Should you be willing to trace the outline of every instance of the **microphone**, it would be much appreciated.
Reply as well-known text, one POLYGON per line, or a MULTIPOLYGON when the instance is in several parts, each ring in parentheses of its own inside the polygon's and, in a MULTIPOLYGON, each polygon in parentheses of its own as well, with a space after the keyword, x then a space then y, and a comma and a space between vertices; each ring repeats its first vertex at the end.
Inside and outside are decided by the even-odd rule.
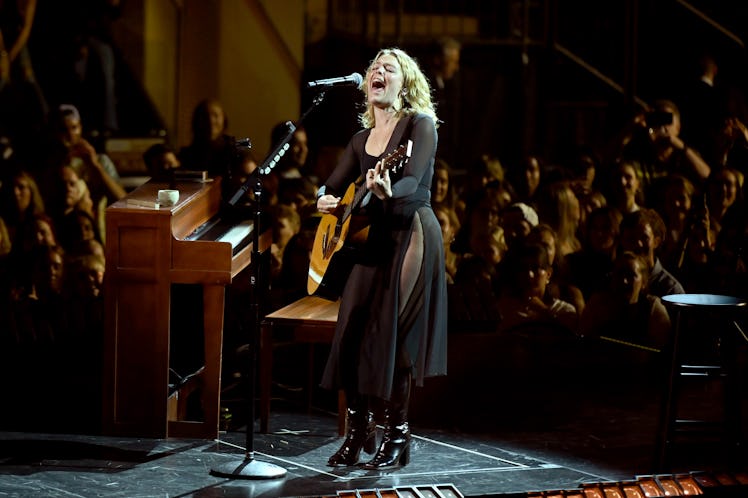
POLYGON ((363 78, 361 74, 355 72, 347 76, 331 78, 312 81, 307 84, 307 88, 328 88, 340 86, 359 86, 363 82, 363 78))

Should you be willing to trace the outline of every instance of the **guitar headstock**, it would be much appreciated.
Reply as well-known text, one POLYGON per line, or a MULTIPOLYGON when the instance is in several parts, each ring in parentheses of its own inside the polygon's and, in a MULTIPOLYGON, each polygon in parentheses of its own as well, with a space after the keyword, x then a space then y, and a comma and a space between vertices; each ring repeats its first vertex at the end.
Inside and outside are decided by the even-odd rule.
POLYGON ((406 144, 401 144, 399 147, 382 159, 382 169, 383 171, 387 169, 394 173, 403 167, 408 161, 411 156, 413 143, 412 140, 408 140, 406 144))

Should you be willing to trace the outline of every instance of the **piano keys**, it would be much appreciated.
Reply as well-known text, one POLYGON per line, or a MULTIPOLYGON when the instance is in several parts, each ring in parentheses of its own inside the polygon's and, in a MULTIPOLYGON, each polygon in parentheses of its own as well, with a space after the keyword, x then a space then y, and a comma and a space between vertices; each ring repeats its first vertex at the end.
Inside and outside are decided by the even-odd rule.
MULTIPOLYGON (((218 436, 220 385, 225 287, 251 262, 254 222, 250 220, 220 218, 221 198, 220 180, 205 182, 178 182, 179 200, 173 207, 145 208, 157 199, 157 190, 169 187, 166 183, 148 182, 107 208, 106 215, 105 329, 104 348, 104 403, 103 428, 106 434, 141 437, 183 437, 214 438, 218 436), (169 392, 170 347, 173 334, 180 333, 171 327, 177 320, 172 315, 172 288, 173 284, 194 284, 202 287, 202 300, 204 365, 192 380, 200 386, 202 416, 200 420, 183 420, 184 411, 175 409, 180 392, 169 392)), ((260 239, 261 251, 270 246, 271 233, 264 229, 260 239)))

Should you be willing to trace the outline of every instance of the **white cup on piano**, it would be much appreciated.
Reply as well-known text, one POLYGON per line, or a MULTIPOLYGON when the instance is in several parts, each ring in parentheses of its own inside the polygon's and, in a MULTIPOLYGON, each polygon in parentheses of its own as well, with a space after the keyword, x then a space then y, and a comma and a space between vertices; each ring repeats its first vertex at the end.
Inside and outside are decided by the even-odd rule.
POLYGON ((166 207, 170 207, 176 204, 179 198, 179 191, 171 189, 166 189, 162 190, 158 190, 157 197, 160 206, 166 207))

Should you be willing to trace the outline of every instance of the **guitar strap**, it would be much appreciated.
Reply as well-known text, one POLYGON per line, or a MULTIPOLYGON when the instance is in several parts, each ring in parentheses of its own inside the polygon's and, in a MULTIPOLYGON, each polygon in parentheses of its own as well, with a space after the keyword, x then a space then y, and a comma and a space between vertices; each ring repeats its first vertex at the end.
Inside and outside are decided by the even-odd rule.
POLYGON ((416 115, 410 115, 408 118, 401 121, 397 124, 390 141, 391 147, 387 150, 387 154, 390 154, 406 140, 410 138, 413 122, 416 115))

